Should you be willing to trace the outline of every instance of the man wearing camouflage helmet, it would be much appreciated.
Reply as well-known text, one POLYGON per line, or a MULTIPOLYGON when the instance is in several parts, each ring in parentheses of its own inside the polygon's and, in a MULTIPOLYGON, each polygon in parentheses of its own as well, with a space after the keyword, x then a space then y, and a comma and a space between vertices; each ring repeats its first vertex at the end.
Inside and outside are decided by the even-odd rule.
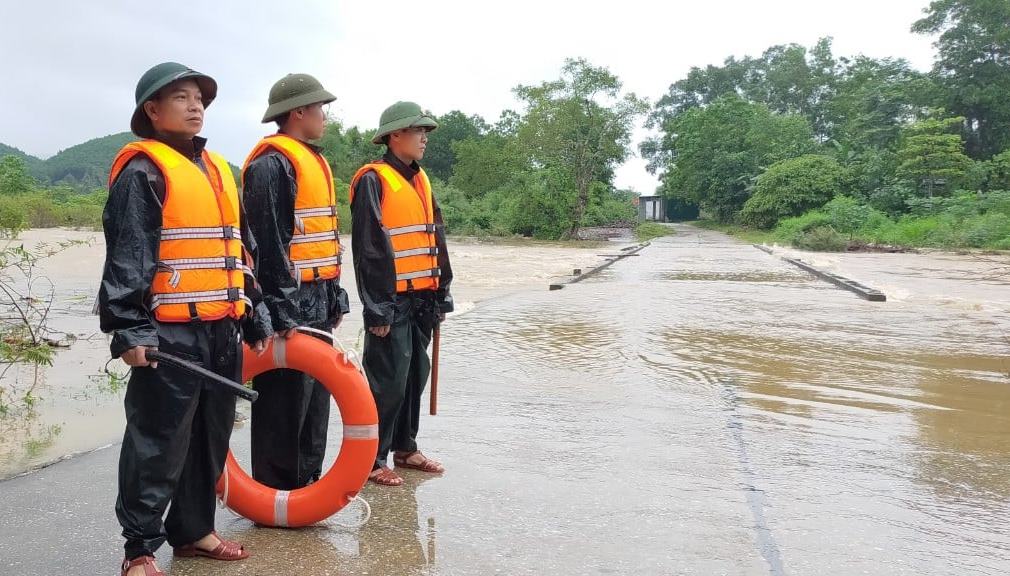
POLYGON ((110 175, 110 191, 103 218, 107 250, 99 296, 101 329, 112 334, 111 353, 133 367, 125 398, 126 426, 119 462, 119 484, 116 511, 126 539, 122 576, 163 576, 153 560, 155 552, 167 539, 177 556, 203 556, 219 560, 239 560, 249 556, 240 544, 222 539, 213 531, 216 508, 215 486, 224 466, 235 415, 235 397, 173 366, 158 366, 147 358, 148 351, 158 349, 184 358, 233 381, 241 382, 241 336, 261 354, 272 332, 269 313, 260 300, 248 255, 256 255, 256 246, 246 224, 235 182, 227 161, 205 148, 206 140, 196 135, 202 130, 204 111, 217 95, 215 80, 177 63, 162 63, 146 72, 138 82, 131 128, 141 140, 127 144, 116 157, 110 175))
POLYGON ((441 212, 435 201, 428 178, 418 164, 424 155, 429 132, 438 127, 431 115, 412 102, 397 102, 383 112, 373 144, 386 144, 387 150, 382 160, 367 164, 356 172, 350 187, 354 265, 366 329, 363 363, 379 413, 379 448, 369 480, 384 486, 400 486, 404 480, 386 464, 391 450, 396 469, 409 468, 436 474, 445 471, 442 465, 419 452, 417 445, 421 398, 431 368, 427 350, 434 326, 454 307, 448 290, 452 277, 441 212))
MULTIPOLYGON (((326 124, 325 106, 336 99, 313 77, 306 74, 289 74, 274 84, 269 95, 269 105, 262 122, 275 122, 280 130, 260 141, 249 156, 243 172, 243 192, 252 230, 259 242, 258 276, 276 333, 289 337, 299 325, 330 332, 337 326, 348 309, 347 293, 340 287, 341 250, 333 176, 320 148, 311 143, 323 137, 326 124)), ((252 407, 252 470, 255 480, 279 490, 294 490, 319 479, 326 445, 331 395, 319 382, 301 372, 281 369, 269 372, 252 379, 260 398, 252 407)))

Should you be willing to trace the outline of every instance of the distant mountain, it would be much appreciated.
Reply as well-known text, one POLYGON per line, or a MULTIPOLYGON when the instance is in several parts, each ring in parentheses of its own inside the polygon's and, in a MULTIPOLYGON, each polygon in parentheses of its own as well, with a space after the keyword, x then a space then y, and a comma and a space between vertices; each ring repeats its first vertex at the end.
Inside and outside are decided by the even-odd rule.
MULTIPOLYGON (((29 155, 18 149, 4 144, 0 144, 0 158, 11 154, 24 159, 27 167, 35 179, 43 186, 55 186, 64 185, 83 191, 88 191, 106 186, 111 165, 117 152, 127 143, 138 139, 131 132, 124 132, 90 140, 68 148, 45 160, 29 155)), ((240 172, 238 167, 230 165, 237 180, 240 172)))
POLYGON ((44 161, 34 156, 28 154, 17 148, 0 143, 0 158, 11 155, 18 157, 24 160, 26 165, 34 174, 44 161))
POLYGON ((77 188, 101 188, 106 186, 110 168, 117 152, 127 143, 137 139, 131 132, 123 132, 87 141, 68 148, 45 160, 40 174, 36 176, 40 181, 53 185, 67 185, 77 188))

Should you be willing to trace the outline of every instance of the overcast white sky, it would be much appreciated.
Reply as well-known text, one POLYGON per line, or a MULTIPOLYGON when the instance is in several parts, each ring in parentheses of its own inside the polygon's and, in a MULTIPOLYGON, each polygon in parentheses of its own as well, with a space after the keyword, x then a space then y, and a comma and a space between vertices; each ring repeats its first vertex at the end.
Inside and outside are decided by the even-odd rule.
MULTIPOLYGON (((166 60, 179 61, 218 79, 219 96, 208 111, 204 133, 213 147, 238 165, 268 127, 259 124, 272 83, 288 72, 310 72, 340 99, 330 109, 347 124, 374 127, 383 108, 397 99, 414 100, 438 114, 457 109, 495 120, 504 108, 515 107, 510 88, 556 77, 565 57, 585 57, 619 75, 627 89, 654 102, 692 67, 720 63, 728 56, 758 55, 770 45, 794 42, 809 46, 822 36, 834 36, 836 54, 904 57, 922 71, 931 67, 931 39, 908 32, 929 0, 623 0, 619 2, 520 0, 506 2, 381 0, 375 1, 294 0, 263 2, 244 0, 148 2, 114 0, 2 2, 0 16, 0 141, 42 157, 91 138, 128 130, 137 78, 151 65, 166 60)), ((657 183, 636 157, 618 170, 617 185, 649 193, 657 183)))

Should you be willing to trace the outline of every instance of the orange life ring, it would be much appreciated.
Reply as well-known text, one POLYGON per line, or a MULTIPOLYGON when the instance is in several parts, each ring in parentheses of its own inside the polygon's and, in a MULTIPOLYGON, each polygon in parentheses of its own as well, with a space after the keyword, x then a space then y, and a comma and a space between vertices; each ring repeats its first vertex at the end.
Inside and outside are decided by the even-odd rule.
POLYGON ((289 339, 275 338, 262 355, 258 356, 246 346, 243 361, 243 382, 272 369, 287 368, 306 373, 321 382, 334 397, 343 421, 343 440, 335 463, 323 477, 308 486, 290 491, 278 490, 259 483, 242 470, 232 453, 228 454, 224 471, 217 484, 217 492, 223 503, 237 513, 261 525, 284 527, 306 526, 328 518, 344 507, 363 488, 375 460, 378 444, 378 423, 376 406, 366 380, 356 366, 346 360, 343 352, 318 339, 302 334, 296 334, 289 339))

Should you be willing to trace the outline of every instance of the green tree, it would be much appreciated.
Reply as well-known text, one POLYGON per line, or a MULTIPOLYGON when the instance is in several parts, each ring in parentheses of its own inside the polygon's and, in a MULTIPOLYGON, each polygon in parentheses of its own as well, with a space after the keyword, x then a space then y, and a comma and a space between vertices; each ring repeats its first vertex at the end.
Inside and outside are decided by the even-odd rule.
POLYGON ((748 198, 752 180, 766 168, 777 161, 805 154, 814 148, 813 135, 809 123, 802 116, 775 114, 766 105, 749 103, 736 96, 726 96, 705 107, 690 109, 665 125, 662 138, 663 156, 672 160, 661 168, 661 189, 663 194, 695 204, 718 220, 724 222, 733 221, 748 198))
POLYGON ((896 176, 905 181, 914 188, 922 190, 929 197, 939 194, 944 195, 956 188, 972 166, 972 160, 963 153, 964 147, 960 134, 955 133, 964 123, 964 117, 950 117, 948 118, 928 118, 912 124, 904 129, 902 143, 897 153, 898 164, 896 176))
POLYGON ((332 119, 328 122, 323 138, 317 143, 323 150, 323 154, 330 164, 334 177, 345 182, 349 182, 358 168, 367 163, 380 157, 383 151, 381 147, 370 143, 376 130, 361 130, 355 126, 345 130, 339 121, 332 119))
POLYGON ((455 110, 436 118, 440 127, 429 135, 424 160, 425 171, 432 177, 447 180, 452 176, 452 171, 457 158, 454 149, 455 143, 471 139, 476 139, 490 129, 484 119, 477 115, 468 116, 462 112, 455 110))
POLYGON ((494 133, 485 136, 454 142, 453 148, 456 158, 449 184, 463 191, 467 198, 480 198, 495 190, 504 186, 520 172, 526 171, 528 167, 523 162, 516 149, 515 142, 500 134, 494 133))
POLYGON ((26 194, 34 189, 36 184, 33 178, 29 175, 25 160, 19 157, 9 155, 0 159, 0 195, 11 196, 26 194))
POLYGON ((991 159, 987 166, 988 170, 987 179, 987 189, 992 190, 1010 190, 1010 150, 1005 150, 991 159))
POLYGON ((748 76, 744 91, 749 100, 764 103, 774 112, 802 115, 808 120, 818 138, 824 140, 831 136, 826 106, 835 95, 839 62, 832 56, 832 38, 822 38, 811 49, 795 44, 774 46, 765 51, 761 58, 755 61, 753 70, 748 76))
POLYGON ((1010 71, 1010 4, 1005 0, 933 0, 925 11, 925 16, 913 24, 912 31, 923 34, 940 34, 935 44, 938 53, 933 72, 946 91, 948 111, 966 118, 964 125, 969 155, 977 159, 984 159, 1010 147, 1010 71))
POLYGON ((740 216, 743 222, 762 228, 772 228, 783 218, 799 215, 811 209, 820 208, 843 190, 844 169, 831 157, 819 155, 805 155, 775 163, 757 178, 753 194, 745 203, 740 216))
MULTIPOLYGON (((709 66, 705 68, 692 68, 686 78, 672 84, 667 93, 658 101, 649 118, 649 126, 661 129, 690 109, 707 106, 724 97, 737 96, 748 102, 765 104, 772 111, 785 114, 797 114, 805 117, 821 141, 832 137, 828 105, 835 94, 839 71, 844 63, 833 57, 830 38, 823 38, 810 49, 794 44, 773 46, 764 52, 761 57, 727 58, 722 66, 709 66)), ((650 160, 654 171, 671 160, 662 155, 670 150, 669 144, 659 141, 646 141, 642 150, 650 160)))
POLYGON ((574 226, 574 213, 571 207, 576 203, 576 190, 569 178, 568 171, 549 167, 520 173, 503 188, 488 198, 492 200, 497 196, 501 201, 496 212, 498 216, 497 228, 509 233, 543 239, 557 239, 565 236, 574 226))
MULTIPOLYGON (((584 59, 568 59, 563 67, 561 78, 534 86, 518 86, 513 92, 525 103, 526 109, 520 120, 516 134, 518 148, 533 166, 553 171, 550 182, 573 187, 574 193, 567 220, 570 224, 563 237, 575 237, 591 200, 591 190, 599 183, 612 187, 614 169, 631 154, 630 139, 635 119, 647 111, 647 103, 631 93, 621 95, 622 85, 618 78, 604 68, 593 66, 584 59)), ((551 197, 569 195, 552 193, 551 197)))
POLYGON ((832 132, 834 141, 858 153, 870 149, 886 150, 895 148, 902 126, 937 103, 940 96, 939 89, 929 77, 912 69, 906 60, 900 59, 876 59, 859 56, 848 62, 840 72, 834 96, 827 105, 828 122, 833 126, 832 132))

